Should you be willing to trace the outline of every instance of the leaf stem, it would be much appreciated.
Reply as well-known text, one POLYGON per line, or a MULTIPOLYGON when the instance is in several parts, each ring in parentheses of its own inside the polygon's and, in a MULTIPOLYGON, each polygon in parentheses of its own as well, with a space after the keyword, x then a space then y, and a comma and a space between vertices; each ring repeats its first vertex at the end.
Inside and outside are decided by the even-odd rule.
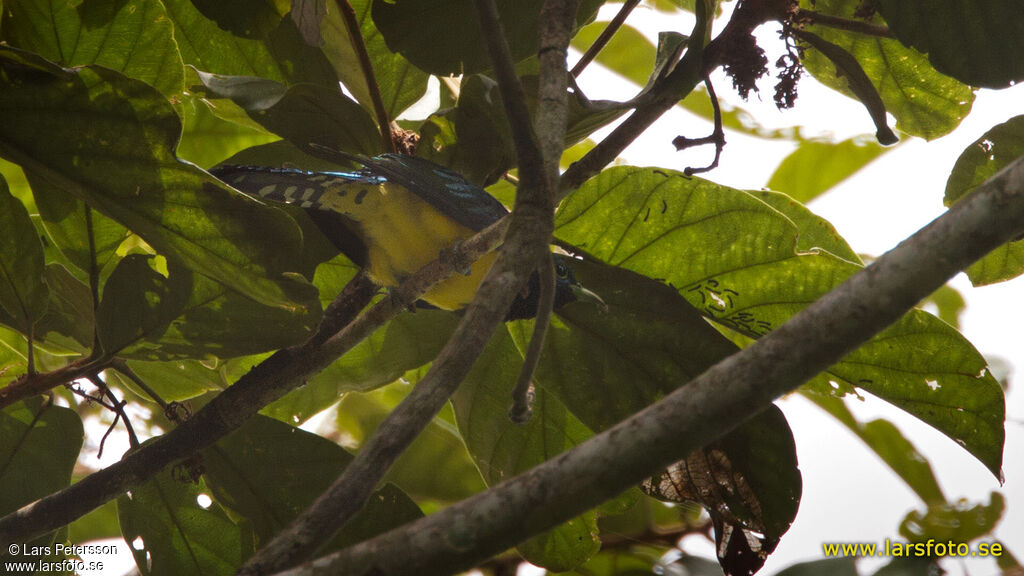
POLYGON ((357 15, 349 0, 335 0, 339 9, 346 27, 352 47, 356 53, 372 102, 379 126, 383 151, 392 153, 396 151, 395 146, 391 133, 391 120, 384 104, 367 49, 362 34, 357 15))

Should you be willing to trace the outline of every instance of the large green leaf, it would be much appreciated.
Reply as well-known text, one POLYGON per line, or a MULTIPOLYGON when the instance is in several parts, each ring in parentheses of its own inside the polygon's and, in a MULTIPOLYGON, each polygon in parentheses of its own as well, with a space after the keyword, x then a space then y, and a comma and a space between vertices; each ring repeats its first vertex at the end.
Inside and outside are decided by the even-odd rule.
MULTIPOLYGON (((487 484, 493 485, 554 457, 588 439, 593 434, 553 394, 541 385, 537 390, 531 419, 525 424, 513 423, 507 415, 522 358, 507 332, 499 329, 452 399, 460 431, 487 484)), ((600 549, 595 512, 589 511, 565 524, 532 538, 517 548, 531 562, 558 572, 569 570, 585 561, 600 549)))
POLYGON ((882 0, 876 4, 892 31, 901 42, 928 54, 929 59, 936 69, 970 85, 991 88, 1005 88, 1024 79, 1024 20, 1020 16, 1020 4, 1003 0, 882 0))
POLYGON ((15 404, 0 411, 0 514, 5 515, 37 499, 70 485, 72 471, 82 445, 84 433, 80 418, 73 410, 55 405, 49 399, 37 398, 15 404))
POLYGON ((363 108, 336 89, 308 84, 299 84, 289 87, 274 81, 256 77, 226 76, 199 72, 199 76, 210 98, 229 99, 246 111, 251 118, 269 130, 287 139, 306 152, 316 152, 311 143, 330 148, 374 156, 381 151, 380 137, 375 123, 363 108))
POLYGON ((69 272, 63 264, 51 263, 46 266, 45 279, 50 295, 49 305, 47 311, 37 324, 38 335, 42 336, 52 331, 72 339, 81 346, 80 352, 84 353, 93 345, 95 321, 92 295, 88 286, 69 272))
MULTIPOLYGON (((251 120, 247 123, 239 123, 235 117, 228 121, 215 114, 210 107, 217 107, 218 112, 223 108, 216 103, 193 95, 185 100, 182 119, 184 128, 177 152, 179 158, 192 162, 204 168, 208 168, 222 162, 230 156, 248 148, 278 141, 278 137, 251 120)), ((248 117, 240 109, 238 115, 248 117)))
MULTIPOLYGON (((0 409, 0 515, 6 515, 40 498, 67 487, 71 484, 72 471, 83 443, 84 433, 81 420, 74 410, 54 405, 51 400, 38 397, 0 409)), ((18 542, 24 547, 32 545, 49 545, 54 535, 48 535, 30 542, 18 542)), ((12 559, 5 544, 0 551, 0 562, 12 559)), ((0 364, 3 364, 3 346, 0 344, 0 364)), ((42 560, 38 557, 22 558, 22 560, 42 560)))
POLYGON ((155 87, 167 97, 182 94, 184 77, 182 60, 173 36, 173 27, 161 2, 138 0, 89 0, 82 2, 40 2, 33 0, 7 0, 3 16, 3 38, 14 46, 35 52, 53 61, 69 66, 96 64, 119 71, 126 76, 141 80, 155 87))
POLYGON ((217 23, 203 16, 190 0, 163 0, 168 16, 175 25, 175 39, 184 62, 204 71, 220 74, 257 76, 285 83, 309 82, 333 88, 337 87, 337 78, 322 51, 305 43, 291 18, 283 18, 279 25, 262 40, 241 38, 219 27, 217 23))
POLYGON ((857 172, 891 148, 886 148, 873 141, 869 141, 862 138, 854 138, 838 142, 810 140, 801 142, 796 149, 778 165, 767 184, 768 188, 784 192, 796 200, 805 203, 825 192, 857 172))
MULTIPOLYGON (((705 315, 752 339, 763 335, 859 270, 862 266, 824 251, 805 253, 797 252, 799 230, 790 219, 747 193, 663 170, 620 167, 607 170, 587 183, 565 201, 556 217, 556 236, 603 260, 668 282, 705 315)), ((858 386, 906 410, 950 436, 998 475, 1002 458, 1004 407, 1002 389, 986 368, 985 360, 963 337, 942 321, 922 311, 913 311, 828 370, 828 378, 858 386)))
POLYGON ((312 378, 306 386, 293 391, 264 409, 263 413, 288 422, 302 421, 335 403, 343 392, 371 390, 395 381, 408 371, 432 361, 440 351, 455 328, 458 317, 450 312, 435 310, 422 310, 415 313, 401 314, 380 328, 323 371, 312 378))
MULTIPOLYGON (((947 181, 944 202, 948 207, 961 199, 1024 153, 1024 116, 1016 116, 1006 122, 993 127, 963 151, 958 159, 947 181)), ((1024 272, 1024 241, 1020 240, 1003 245, 968 268, 967 273, 974 285, 985 285, 1011 279, 1024 272)))
POLYGON ((131 254, 120 260, 104 286, 103 295, 96 312, 96 323, 99 340, 105 353, 113 354, 132 343, 143 338, 158 338, 167 328, 170 322, 182 312, 190 295, 191 273, 173 266, 166 275, 155 269, 152 255, 131 254))
MULTIPOLYGON (((447 405, 440 416, 435 417, 391 467, 384 480, 393 483, 414 498, 453 502, 466 498, 485 489, 483 481, 466 448, 465 444, 456 427, 454 413, 447 405)), ((402 381, 368 393, 350 393, 345 395, 338 407, 336 419, 339 431, 361 445, 371 436, 386 416, 411 391, 413 384, 402 381)))
POLYGON ((0 175, 0 231, 0 284, 0 310, 4 311, 14 327, 26 334, 33 333, 33 326, 47 309, 48 291, 44 281, 44 260, 43 249, 36 231, 23 204, 10 194, 5 179, 0 175))
MULTIPOLYGON (((419 68, 432 74, 443 75, 481 72, 491 67, 488 51, 482 39, 476 9, 470 0, 399 0, 395 2, 372 0, 372 18, 391 51, 400 53, 419 68), (439 30, 459 31, 457 33, 437 34, 439 30)), ((497 6, 501 22, 514 59, 521 60, 536 53, 538 45, 538 23, 542 4, 541 0, 498 0, 497 6)), ((603 2, 599 0, 585 0, 579 8, 577 22, 586 22, 603 2)))
POLYGON ((146 576, 180 575, 184 574, 231 575, 240 566, 242 559, 242 530, 215 504, 204 509, 197 500, 203 491, 180 469, 168 469, 117 499, 118 514, 123 536, 130 546, 140 572, 146 576))
MULTIPOLYGON (((412 65, 404 56, 388 49, 383 37, 370 16, 371 0, 351 0, 350 4, 355 11, 360 25, 361 36, 366 48, 385 109, 392 120, 424 95, 429 75, 412 65)), ((359 102, 368 110, 372 110, 373 106, 366 80, 346 27, 335 5, 328 3, 327 12, 322 23, 322 49, 334 67, 340 79, 359 102)))
POLYGON ((20 163, 33 178, 45 179, 129 228, 162 254, 263 303, 292 309, 309 307, 310 289, 280 274, 291 270, 300 239, 295 222, 279 211, 251 201, 191 165, 180 162, 173 156, 181 125, 168 102, 147 85, 96 65, 66 71, 12 49, 1 49, 0 62, 5 72, 0 85, 0 111, 6 119, 0 130, 0 154, 20 163))
MULTIPOLYGON (((264 544, 314 501, 331 483, 353 457, 336 444, 318 436, 266 417, 256 416, 233 433, 202 452, 206 478, 217 501, 252 524, 258 544, 264 544)), ((402 492, 392 485, 385 485, 370 498, 365 506, 327 546, 334 548, 356 543, 421 516, 419 508, 402 492)))
POLYGON ((66 259, 86 276, 93 270, 102 270, 115 256, 115 252, 130 233, 122 224, 92 209, 84 202, 43 178, 33 177, 31 181, 37 206, 48 235, 66 259))
POLYGON ((264 38, 274 29, 278 26, 282 18, 288 12, 289 4, 288 0, 238 0, 230 2, 222 2, 218 0, 192 0, 197 9, 208 18, 214 21, 222 28, 242 38, 264 38))
MULTIPOLYGON (((819 26, 809 26, 809 30, 853 55, 876 88, 889 112, 897 119, 896 127, 903 132, 930 140, 952 131, 970 111, 974 96, 970 88, 932 68, 924 55, 893 40, 819 26)), ((823 84, 853 97, 845 78, 838 74, 832 62, 816 50, 807 50, 803 61, 808 71, 823 84)), ((800 6, 831 15, 851 17, 859 0, 803 0, 800 6)))

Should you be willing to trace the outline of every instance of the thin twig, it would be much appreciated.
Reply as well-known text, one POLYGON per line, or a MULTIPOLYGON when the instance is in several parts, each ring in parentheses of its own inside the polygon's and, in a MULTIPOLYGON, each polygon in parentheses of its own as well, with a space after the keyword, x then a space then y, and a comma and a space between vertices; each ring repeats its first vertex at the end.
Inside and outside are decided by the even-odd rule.
POLYGON ((868 35, 885 38, 894 38, 891 30, 886 26, 829 15, 805 9, 799 9, 793 22, 811 24, 868 35))
POLYGON ((715 147, 715 155, 713 160, 709 165, 702 167, 688 167, 684 169, 684 174, 689 175, 708 172, 717 167, 725 144, 725 139, 720 106, 709 75, 704 80, 713 110, 714 126, 712 134, 703 138, 692 139, 681 136, 676 137, 672 142, 678 151, 694 146, 712 143, 715 147))
POLYGON ((383 150, 387 152, 395 152, 395 146, 391 133, 391 122, 382 98, 372 65, 362 34, 356 13, 349 0, 335 0, 344 21, 353 48, 357 56, 368 89, 379 126, 383 150))
POLYGON ((147 395, 154 402, 158 404, 165 413, 171 405, 164 400, 130 367, 124 359, 116 358, 111 362, 111 368, 129 379, 147 395))
POLYGON ((497 486, 443 510, 297 568, 278 576, 331 576, 451 573, 465 570, 523 540, 570 519, 629 488, 656 471, 719 438, 769 406, 771 402, 821 372, 898 319, 955 274, 1024 231, 1024 157, 1008 166, 939 218, 758 341, 722 361, 656 403, 610 429, 528 471, 497 486))
POLYGON ((618 12, 602 31, 598 37, 575 64, 570 73, 574 78, 579 76, 582 72, 596 57, 601 50, 605 47, 612 37, 624 23, 628 16, 632 11, 640 2, 640 0, 627 0, 623 5, 618 12))
POLYGON ((513 403, 509 411, 509 418, 515 423, 525 423, 531 418, 533 401, 532 380, 539 363, 547 330, 550 324, 550 317, 554 307, 555 291, 555 271, 553 258, 549 256, 544 260, 539 268, 540 272, 540 294, 536 318, 530 342, 521 367, 517 383, 512 393, 513 403))
MULTIPOLYGON (((99 271, 96 259, 96 250, 91 207, 87 204, 83 203, 89 254, 89 267, 88 274, 92 311, 94 319, 98 317, 99 301, 99 271)), ((99 323, 94 321, 93 332, 92 351, 92 355, 96 355, 102 352, 102 345, 99 336, 99 323)))

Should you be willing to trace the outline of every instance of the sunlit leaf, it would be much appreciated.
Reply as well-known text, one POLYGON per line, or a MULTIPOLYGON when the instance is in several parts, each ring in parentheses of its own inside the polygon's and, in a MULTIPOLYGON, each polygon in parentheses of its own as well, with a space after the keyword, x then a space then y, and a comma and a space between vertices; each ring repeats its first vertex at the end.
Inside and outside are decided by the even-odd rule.
MULTIPOLYGON (((668 282, 708 317, 750 338, 763 335, 861 269, 860 265, 825 252, 800 253, 796 250, 799 232, 794 222, 749 194, 663 170, 619 167, 604 171, 566 199, 556 217, 556 236, 603 260, 668 282)), ((1002 459, 1004 403, 1001 387, 986 369, 985 360, 959 333, 937 318, 921 311, 913 311, 828 370, 828 378, 858 386, 906 410, 953 438, 998 476, 1002 459)))
POLYGON ((805 141, 800 143, 797 148, 779 164, 766 186, 771 189, 783 192, 800 202, 805 203, 825 192, 857 172, 890 149, 859 137, 838 142, 820 141, 805 141))
MULTIPOLYGON (((933 69, 924 55, 893 40, 818 26, 811 26, 807 29, 841 47, 854 56, 880 94, 887 110, 897 119, 896 127, 903 132, 930 140, 946 134, 956 127, 971 109, 974 97, 969 87, 933 69)), ((808 50, 803 61, 808 71, 824 84, 845 94, 852 95, 845 79, 839 76, 831 62, 815 50, 808 50)), ((855 0, 803 0, 800 6, 828 14, 850 18, 859 2, 855 0)))
POLYGON ((928 509, 923 512, 915 510, 910 512, 900 525, 900 534, 911 542, 924 542, 932 540, 943 542, 965 543, 990 533, 1002 517, 1005 507, 1004 496, 998 492, 991 492, 989 504, 977 504, 972 506, 970 502, 963 500, 950 504, 943 502, 931 503, 928 509))
MULTIPOLYGON (((1007 165, 1024 154, 1024 116, 1017 116, 1001 124, 994 126, 961 153, 947 181, 944 201, 947 207, 960 200, 1007 165)), ((1024 241, 1017 239, 998 248, 968 268, 967 275, 975 286, 991 284, 1013 278, 1024 272, 1024 241)))
POLYGON ((69 66, 96 64, 119 71, 126 76, 141 80, 155 87, 168 98, 182 93, 184 76, 182 61, 173 34, 173 28, 162 3, 131 0, 72 2, 38 2, 31 0, 8 0, 4 7, 2 35, 11 45, 35 52, 53 61, 69 66))
MULTIPOLYGON (((390 51, 370 15, 371 0, 350 0, 360 25, 362 40, 366 47, 384 107, 392 120, 426 93, 428 74, 413 65, 401 54, 390 51)), ((334 3, 328 3, 326 15, 322 23, 323 50, 337 72, 340 79, 359 102, 368 110, 372 110, 373 106, 365 76, 347 30, 334 3)))

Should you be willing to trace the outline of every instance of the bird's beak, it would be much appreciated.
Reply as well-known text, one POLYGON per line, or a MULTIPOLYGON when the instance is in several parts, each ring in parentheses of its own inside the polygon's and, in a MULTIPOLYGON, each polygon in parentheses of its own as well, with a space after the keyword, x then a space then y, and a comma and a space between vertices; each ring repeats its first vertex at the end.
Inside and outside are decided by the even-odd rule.
POLYGON ((603 311, 608 311, 608 306, 598 294, 578 284, 574 284, 572 287, 572 293, 578 301, 592 303, 598 306, 603 311))

